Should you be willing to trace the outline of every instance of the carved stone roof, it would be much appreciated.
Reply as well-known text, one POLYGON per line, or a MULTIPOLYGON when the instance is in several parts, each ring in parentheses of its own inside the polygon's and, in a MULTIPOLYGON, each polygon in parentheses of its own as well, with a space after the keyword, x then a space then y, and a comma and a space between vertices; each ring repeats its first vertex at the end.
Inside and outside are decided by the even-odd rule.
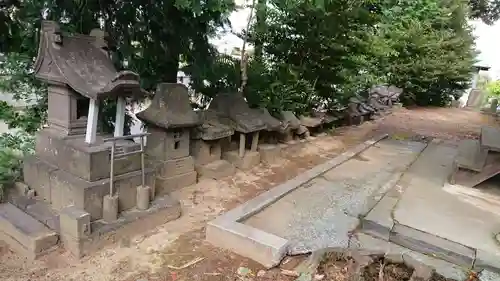
POLYGON ((209 109, 216 111, 223 123, 231 126, 236 131, 243 133, 248 133, 263 130, 267 127, 263 119, 262 113, 259 110, 250 108, 244 99, 241 93, 222 93, 215 96, 209 105, 209 109))
POLYGON ((261 112, 262 116, 262 119, 266 125, 267 128, 265 129, 268 131, 279 131, 283 124, 284 123, 272 116, 266 108, 260 108, 262 109, 257 109, 261 112))
POLYGON ((214 140, 223 138, 228 137, 234 134, 234 130, 228 125, 223 124, 217 115, 217 112, 210 110, 205 110, 196 112, 202 124, 196 127, 192 131, 192 138, 195 139, 210 140, 214 140))
POLYGON ((142 121, 148 124, 152 124, 164 129, 185 128, 195 127, 201 123, 197 115, 192 109, 190 104, 188 90, 186 86, 182 84, 172 83, 162 83, 157 86, 157 89, 150 106, 146 109, 136 114, 137 117, 142 121))
POLYGON ((135 73, 131 71, 117 71, 107 53, 106 49, 105 33, 100 30, 93 30, 90 35, 72 35, 60 32, 59 25, 55 22, 43 20, 37 58, 35 64, 35 76, 38 78, 51 84, 66 84, 78 93, 88 98, 96 99, 111 96, 143 96, 148 93, 141 88, 139 82, 139 76, 135 73))
POLYGON ((295 115, 292 111, 282 111, 280 114, 280 118, 283 123, 288 125, 285 126, 292 128, 290 129, 297 129, 299 128, 301 124, 300 121, 295 115))

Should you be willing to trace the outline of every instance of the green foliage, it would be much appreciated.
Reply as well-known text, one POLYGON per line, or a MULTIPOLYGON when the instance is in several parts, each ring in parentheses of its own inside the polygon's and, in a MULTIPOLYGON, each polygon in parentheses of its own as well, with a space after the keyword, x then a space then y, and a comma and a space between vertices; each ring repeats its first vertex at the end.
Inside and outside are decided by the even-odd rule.
POLYGON ((500 81, 496 80, 498 81, 495 81, 488 83, 486 87, 488 94, 488 96, 499 98, 500 98, 500 81))

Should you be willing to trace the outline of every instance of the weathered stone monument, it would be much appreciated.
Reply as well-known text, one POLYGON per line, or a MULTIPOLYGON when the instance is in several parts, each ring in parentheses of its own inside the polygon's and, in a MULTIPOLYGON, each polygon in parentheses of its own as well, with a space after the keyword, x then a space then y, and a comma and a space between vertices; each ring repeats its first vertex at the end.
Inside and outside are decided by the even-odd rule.
POLYGON ((6 241, 14 249, 31 258, 36 258, 57 245, 60 240, 75 256, 82 257, 91 242, 103 232, 110 230, 156 210, 166 209, 170 212, 164 216, 165 222, 180 216, 180 205, 166 197, 148 204, 154 198, 154 170, 145 168, 141 160, 143 145, 127 139, 123 134, 125 111, 125 98, 130 96, 141 97, 146 93, 140 88, 138 75, 129 71, 117 72, 108 56, 105 33, 95 29, 88 35, 72 35, 61 32, 57 23, 43 20, 38 55, 35 65, 35 76, 48 84, 48 126, 37 133, 35 155, 26 159, 24 163, 24 183, 35 193, 35 197, 26 197, 24 193, 12 194, 9 203, 0 205, 0 239, 6 241), (103 134, 99 129, 99 104, 105 98, 117 98, 117 106, 114 137, 103 134), (135 210, 130 215, 129 210, 135 210))
POLYGON ((259 139, 259 132, 266 129, 266 125, 262 119, 261 113, 256 109, 252 109, 249 107, 241 93, 220 93, 214 97, 209 106, 209 110, 214 110, 217 114, 222 123, 231 126, 238 135, 239 139, 238 150, 232 150, 230 146, 224 147, 223 158, 229 161, 236 167, 243 170, 252 168, 260 163, 260 156, 257 150, 259 139), (247 144, 247 135, 252 134, 250 146, 250 150, 246 150, 247 144))
POLYGON ((282 142, 287 143, 291 141, 294 141, 295 137, 295 136, 300 135, 298 131, 301 125, 300 121, 295 115, 292 111, 281 111, 280 114, 279 118, 283 124, 281 129, 280 132, 279 141, 282 142))
POLYGON ((194 166, 194 160, 190 155, 190 139, 191 129, 199 125, 200 120, 190 105, 188 90, 183 84, 169 83, 163 83, 157 86, 156 93, 149 107, 136 115, 141 121, 146 123, 149 135, 147 141, 146 154, 150 163, 156 168, 156 192, 159 194, 166 194, 183 187, 195 184, 197 180, 197 176, 194 166))
POLYGON ((280 158, 281 154, 281 146, 278 145, 278 140, 281 133, 284 132, 284 126, 283 122, 272 116, 267 109, 263 108, 259 109, 262 119, 266 125, 266 129, 262 131, 260 139, 260 143, 258 146, 258 150, 260 154, 261 162, 268 164, 273 164, 280 158))
POLYGON ((197 111, 197 113, 202 124, 192 129, 191 138, 191 154, 195 159, 195 166, 199 177, 218 179, 235 174, 235 169, 232 164, 222 158, 222 147, 224 141, 230 139, 234 132, 234 130, 229 126, 221 123, 215 111, 211 110, 197 111))

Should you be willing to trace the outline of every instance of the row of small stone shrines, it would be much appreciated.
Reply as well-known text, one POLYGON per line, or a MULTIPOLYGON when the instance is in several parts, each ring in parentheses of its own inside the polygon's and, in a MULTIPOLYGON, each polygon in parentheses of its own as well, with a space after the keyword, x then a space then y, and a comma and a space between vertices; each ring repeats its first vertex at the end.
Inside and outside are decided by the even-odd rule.
POLYGON ((144 149, 142 134, 140 144, 123 135, 125 111, 125 99, 129 97, 143 98, 146 93, 140 86, 138 74, 128 71, 117 71, 108 55, 105 34, 99 30, 94 30, 88 35, 64 34, 56 22, 44 21, 41 29, 39 50, 35 65, 35 76, 48 84, 48 126, 37 132, 35 154, 24 160, 24 183, 18 183, 9 196, 9 203, 0 204, 0 240, 4 240, 14 249, 29 257, 37 258, 61 243, 75 255, 80 257, 89 251, 102 234, 139 219, 144 220, 156 216, 155 223, 163 223, 181 216, 180 203, 169 196, 173 190, 196 183, 198 175, 215 178, 231 175, 236 167, 244 169, 260 163, 262 155, 275 155, 280 146, 261 147, 261 153, 257 152, 260 131, 280 130, 292 136, 292 130, 299 130, 300 122, 295 118, 285 126, 264 110, 250 109, 240 94, 219 94, 212 102, 208 110, 196 112, 191 109, 186 87, 178 84, 160 84, 150 106, 137 116, 147 123, 149 137, 144 149), (100 132, 99 102, 108 98, 117 98, 117 105, 114 136, 108 136, 100 132), (230 142, 234 134, 239 134, 238 142, 230 142), (239 149, 234 149, 233 144, 239 145, 239 149))

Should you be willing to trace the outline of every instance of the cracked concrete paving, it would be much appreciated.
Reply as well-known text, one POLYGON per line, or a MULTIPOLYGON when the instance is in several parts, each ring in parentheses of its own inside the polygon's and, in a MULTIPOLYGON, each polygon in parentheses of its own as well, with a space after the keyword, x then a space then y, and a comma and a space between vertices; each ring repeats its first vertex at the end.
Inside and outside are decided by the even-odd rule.
POLYGON ((394 183, 418 156, 425 147, 425 143, 401 141, 389 139, 382 141, 355 157, 308 183, 298 188, 272 205, 246 220, 245 224, 286 239, 291 242, 289 254, 297 254, 314 251, 323 248, 346 248, 352 231, 359 225, 359 217, 367 213, 391 187, 388 182, 394 183))

